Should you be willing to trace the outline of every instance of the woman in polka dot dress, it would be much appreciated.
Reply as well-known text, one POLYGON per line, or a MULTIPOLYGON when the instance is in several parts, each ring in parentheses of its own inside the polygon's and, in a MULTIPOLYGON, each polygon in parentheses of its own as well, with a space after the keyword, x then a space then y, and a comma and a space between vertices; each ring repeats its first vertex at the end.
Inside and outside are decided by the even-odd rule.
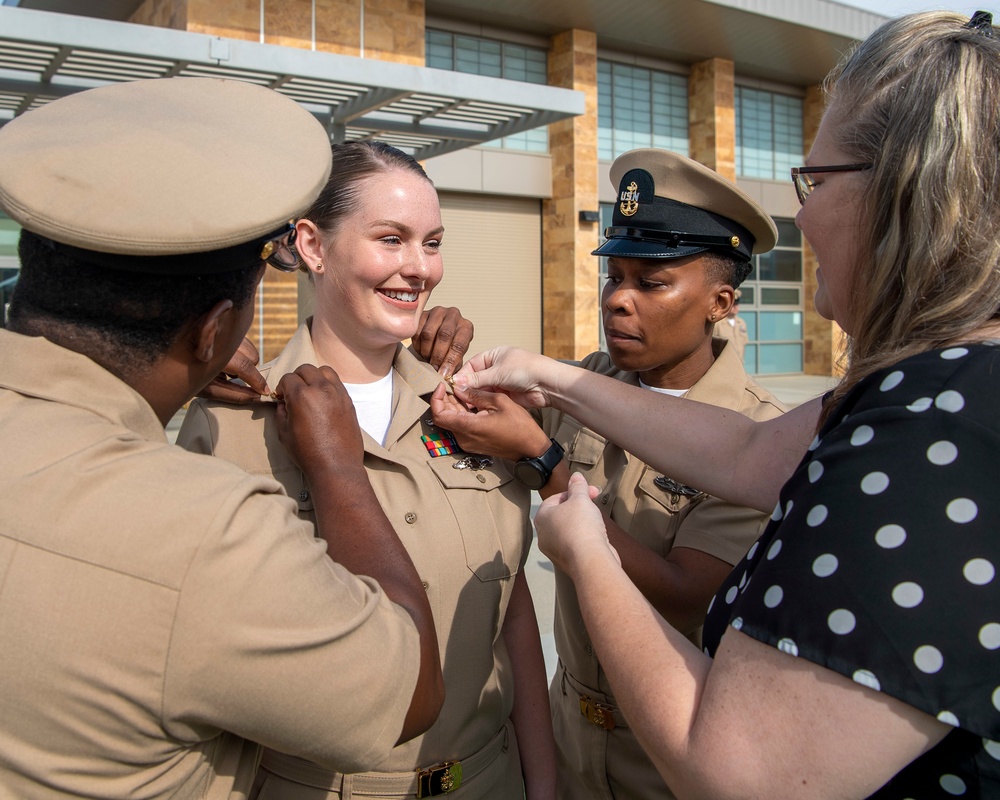
POLYGON ((850 334, 847 373, 833 392, 772 421, 756 423, 697 403, 640 391, 522 351, 505 349, 478 355, 458 377, 458 386, 503 388, 525 406, 554 405, 675 478, 741 505, 774 509, 770 524, 712 601, 701 653, 654 613, 621 571, 585 482, 575 475, 566 494, 548 499, 535 519, 543 549, 574 581, 588 630, 632 727, 678 798, 1000 798, 1000 490, 995 466, 1000 453, 1000 49, 989 15, 979 12, 969 21, 944 11, 889 20, 857 48, 828 80, 829 104, 805 167, 792 171, 802 206, 796 220, 818 257, 816 308, 850 334))

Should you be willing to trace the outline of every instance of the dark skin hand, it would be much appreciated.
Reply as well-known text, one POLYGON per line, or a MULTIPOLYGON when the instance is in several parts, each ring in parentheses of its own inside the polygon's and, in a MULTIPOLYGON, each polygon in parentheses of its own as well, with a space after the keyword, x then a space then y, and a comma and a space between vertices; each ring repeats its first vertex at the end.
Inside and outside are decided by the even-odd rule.
POLYGON ((354 574, 369 576, 377 581, 389 599, 406 610, 414 620, 420 637, 420 665, 417 682, 397 745, 423 733, 435 722, 444 700, 444 684, 440 666, 438 642, 427 597, 419 575, 373 491, 363 465, 364 447, 353 404, 334 369, 304 365, 283 377, 277 387, 276 422, 281 443, 304 474, 313 491, 318 536, 327 542, 329 556, 354 574))
POLYGON ((412 339, 413 349, 418 355, 437 369, 443 377, 448 377, 460 369, 474 334, 474 324, 463 317, 457 308, 436 307, 422 312, 419 329, 412 339))
POLYGON ((198 393, 198 396, 237 405, 258 402, 262 396, 269 395, 271 391, 257 367, 260 358, 258 350, 249 339, 244 338, 223 371, 198 393), (235 378, 243 382, 238 383, 235 378))
MULTIPOLYGON (((624 570, 654 608, 681 633, 688 634, 698 629, 702 624, 711 599, 732 568, 727 562, 693 548, 675 547, 663 557, 630 536, 604 513, 609 541, 617 551, 624 570)), ((549 439, 528 411, 504 394, 481 390, 455 390, 455 395, 448 394, 443 385, 435 390, 430 403, 436 425, 451 431, 465 451, 495 455, 509 460, 542 455, 550 445, 549 439)), ((567 463, 563 458, 539 493, 543 499, 566 490, 570 475, 567 463)))
MULTIPOLYGON (((457 308, 436 307, 422 312, 420 326, 412 341, 412 346, 415 353, 433 366, 444 377, 450 376, 462 366, 464 357, 473 338, 474 328, 472 322, 464 318, 457 308)), ((223 371, 198 393, 200 397, 238 405, 259 402, 261 397, 269 395, 271 390, 258 370, 259 352, 249 339, 244 339, 236 352, 223 371)))

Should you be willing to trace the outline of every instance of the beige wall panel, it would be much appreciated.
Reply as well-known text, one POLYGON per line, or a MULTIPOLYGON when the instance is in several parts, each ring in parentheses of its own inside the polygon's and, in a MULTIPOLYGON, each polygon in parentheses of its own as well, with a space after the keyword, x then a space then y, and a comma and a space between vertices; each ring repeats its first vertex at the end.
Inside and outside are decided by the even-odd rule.
POLYGON ((537 198, 550 198, 552 191, 552 158, 547 154, 537 154, 482 148, 470 148, 429 159, 423 165, 438 191, 477 192, 537 198))
POLYGON ((536 154, 484 149, 482 153, 483 163, 483 186, 485 192, 510 195, 525 195, 534 197, 547 198, 552 196, 552 158, 547 154, 536 154))
POLYGON ((541 235, 540 202, 536 200, 442 192, 440 196, 445 231, 443 250, 445 278, 433 294, 429 305, 457 306, 475 325, 475 338, 469 355, 503 344, 513 345, 537 352, 541 351, 541 235))
POLYGON ((779 218, 793 219, 800 208, 791 180, 785 181, 774 181, 739 178, 736 185, 764 208, 772 217, 779 218))

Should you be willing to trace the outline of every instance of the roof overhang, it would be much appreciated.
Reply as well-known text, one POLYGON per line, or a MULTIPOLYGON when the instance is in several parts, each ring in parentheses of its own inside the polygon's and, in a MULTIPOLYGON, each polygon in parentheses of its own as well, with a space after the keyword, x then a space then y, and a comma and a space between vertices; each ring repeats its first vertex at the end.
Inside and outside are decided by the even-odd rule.
POLYGON ((243 80, 269 87, 298 101, 326 125, 333 141, 376 138, 404 149, 420 161, 585 113, 584 94, 573 90, 321 52, 128 23, 0 6, 0 124, 61 96, 110 83, 146 78, 185 76, 204 76, 243 80))

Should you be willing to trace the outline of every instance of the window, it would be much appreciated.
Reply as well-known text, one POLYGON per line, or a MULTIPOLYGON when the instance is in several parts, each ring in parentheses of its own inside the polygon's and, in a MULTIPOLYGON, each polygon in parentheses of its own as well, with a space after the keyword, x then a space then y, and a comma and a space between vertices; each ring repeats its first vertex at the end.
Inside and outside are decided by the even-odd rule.
MULTIPOLYGON (((426 33, 426 63, 428 67, 521 81, 538 84, 547 84, 547 52, 543 49, 444 31, 428 29, 426 33)), ((548 128, 544 126, 515 134, 484 144, 484 146, 532 152, 548 152, 548 128)))
POLYGON ((771 180, 787 180, 790 168, 803 162, 802 99, 774 93, 737 86, 735 101, 736 131, 736 171, 739 176, 771 180))
POLYGON ((6 327, 7 311, 11 295, 19 273, 19 263, 17 255, 17 245, 20 233, 20 226, 0 211, 0 327, 6 327))
POLYGON ((602 60, 598 64, 598 158, 612 160, 626 151, 641 147, 658 147, 685 155, 689 153, 688 121, 688 85, 686 77, 602 60))
POLYGON ((779 233, 777 245, 772 251, 754 258, 754 270, 741 287, 742 293, 739 316, 746 322, 749 339, 743 363, 750 374, 799 373, 803 368, 803 287, 802 236, 792 220, 775 220, 779 233))

